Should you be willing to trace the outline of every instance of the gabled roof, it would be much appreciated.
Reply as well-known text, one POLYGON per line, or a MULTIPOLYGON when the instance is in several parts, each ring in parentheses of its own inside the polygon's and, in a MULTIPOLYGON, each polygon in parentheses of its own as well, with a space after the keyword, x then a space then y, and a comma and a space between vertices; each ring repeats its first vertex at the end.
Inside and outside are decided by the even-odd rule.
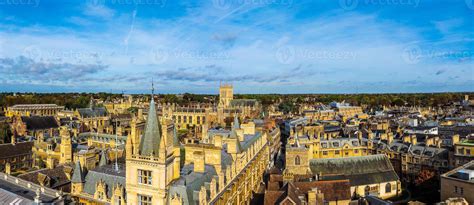
POLYGON ((395 172, 387 156, 383 154, 375 155, 356 157, 317 159, 312 159, 310 162, 310 169, 314 175, 321 175, 320 177, 327 180, 346 179, 350 180, 351 185, 361 185, 395 181, 399 180, 398 176, 395 172))
POLYGON ((145 132, 140 142, 139 151, 140 155, 149 155, 158 156, 161 138, 161 132, 159 124, 159 121, 156 112, 155 103, 153 97, 152 97, 149 108, 148 115, 145 127, 145 132))
POLYGON ((119 164, 120 170, 116 171, 112 165, 100 166, 88 172, 85 178, 84 191, 85 192, 91 195, 94 195, 96 188, 96 184, 102 180, 106 185, 107 190, 106 191, 107 197, 112 197, 113 189, 118 185, 122 185, 124 188, 126 184, 124 164, 119 164))

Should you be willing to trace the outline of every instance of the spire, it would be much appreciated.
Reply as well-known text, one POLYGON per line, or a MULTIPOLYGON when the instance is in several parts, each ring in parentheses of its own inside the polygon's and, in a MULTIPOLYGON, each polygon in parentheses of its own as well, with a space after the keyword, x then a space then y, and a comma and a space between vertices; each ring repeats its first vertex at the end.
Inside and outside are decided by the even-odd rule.
POLYGON ((238 118, 236 113, 234 117, 233 129, 240 129, 239 119, 238 118))
POLYGON ((161 134, 158 117, 157 117, 154 99, 153 95, 154 91, 153 84, 152 86, 152 96, 149 108, 148 115, 145 127, 145 132, 140 141, 139 150, 139 154, 142 155, 152 155, 157 156, 159 152, 161 134))
POLYGON ((105 151, 103 151, 102 150, 100 159, 99 164, 99 166, 103 166, 107 165, 108 161, 105 151))
POLYGON ((178 138, 176 126, 174 126, 173 131, 173 146, 178 147, 180 146, 179 138, 178 138))
POLYGON ((82 169, 79 161, 77 161, 75 165, 74 171, 73 174, 71 181, 73 183, 83 183, 84 181, 84 176, 82 172, 82 169))
POLYGON ((94 101, 92 96, 90 99, 89 106, 89 108, 93 109, 94 107, 94 101))

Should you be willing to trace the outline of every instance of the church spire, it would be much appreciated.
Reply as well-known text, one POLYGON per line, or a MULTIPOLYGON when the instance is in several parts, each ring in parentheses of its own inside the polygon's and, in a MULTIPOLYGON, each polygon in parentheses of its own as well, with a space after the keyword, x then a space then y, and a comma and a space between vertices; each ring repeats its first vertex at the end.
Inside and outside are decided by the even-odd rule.
POLYGON ((101 157, 99 162, 99 166, 104 166, 108 164, 108 161, 105 150, 104 149, 101 153, 101 157))
POLYGON ((240 129, 239 119, 238 118, 237 114, 235 114, 234 119, 233 125, 233 129, 234 129, 237 130, 235 129, 240 129))
POLYGON ((74 171, 73 174, 71 181, 71 182, 76 183, 83 183, 84 181, 84 176, 82 170, 82 168, 80 164, 79 160, 78 160, 75 165, 74 171))
POLYGON ((161 133, 160 129, 159 122, 156 111, 154 99, 154 86, 152 81, 152 94, 149 108, 148 115, 145 127, 145 132, 140 142, 139 149, 139 154, 142 155, 150 155, 157 156, 159 152, 161 137, 161 133))

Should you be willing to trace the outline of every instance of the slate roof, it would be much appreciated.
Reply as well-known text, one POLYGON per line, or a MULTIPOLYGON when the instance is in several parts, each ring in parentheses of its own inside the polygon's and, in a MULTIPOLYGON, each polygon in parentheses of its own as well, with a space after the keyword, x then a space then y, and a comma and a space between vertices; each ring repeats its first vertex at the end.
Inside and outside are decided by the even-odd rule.
MULTIPOLYGON (((43 187, 39 185, 31 183, 29 188, 27 181, 8 175, 6 179, 3 177, 7 174, 0 173, 0 204, 10 204, 14 202, 13 204, 29 205, 34 203, 34 199, 36 195, 36 191, 43 187)), ((39 198, 42 203, 47 204, 67 204, 67 202, 64 202, 64 195, 62 193, 63 199, 59 199, 56 195, 61 193, 57 191, 49 188, 44 188, 44 192, 39 192, 40 197, 39 198)))
POLYGON ((255 99, 234 99, 230 102, 231 106, 252 106, 252 107, 256 105, 257 105, 258 101, 255 99))
POLYGON ((382 154, 375 155, 356 157, 317 159, 310 160, 310 169, 314 175, 319 175, 324 180, 349 179, 352 186, 356 186, 394 181, 400 180, 399 179, 386 155, 382 154))
POLYGON ((80 183, 84 182, 84 175, 79 161, 77 161, 75 165, 74 171, 72 177, 71 182, 80 183))
POLYGON ((78 108, 77 110, 82 118, 86 118, 101 117, 107 116, 107 112, 105 108, 103 107, 95 107, 91 108, 78 108))
POLYGON ((13 145, 14 144, 8 143, 4 144, 0 144, 0 158, 10 158, 14 156, 32 154, 32 149, 34 142, 30 141, 31 142, 20 142, 13 145))
POLYGON ((153 97, 152 96, 151 100, 146 123, 145 127, 145 131, 143 136, 140 141, 139 150, 141 155, 151 155, 158 156, 160 146, 161 136, 161 132, 158 117, 157 117, 155 105, 153 97))
POLYGON ((83 191, 91 195, 94 195, 96 188, 96 184, 102 180, 107 186, 106 194, 109 199, 112 195, 114 187, 119 184, 125 187, 126 183, 124 164, 119 164, 119 171, 117 172, 113 167, 113 165, 100 166, 88 172, 85 178, 84 190, 83 191))
POLYGON ((33 116, 29 117, 23 116, 25 117, 21 117, 22 122, 25 123, 27 131, 28 130, 41 130, 53 128, 57 128, 59 127, 58 123, 54 117, 52 116, 33 116))
MULTIPOLYGON (((28 173, 19 176, 17 177, 36 184, 40 184, 40 182, 38 176, 41 172, 41 174, 49 177, 50 179, 50 183, 48 187, 51 188, 55 189, 58 187, 60 187, 70 183, 71 182, 67 176, 66 173, 72 173, 72 167, 61 165, 60 165, 52 169, 43 169, 28 173)), ((70 191, 68 190, 62 190, 65 191, 70 191)))
POLYGON ((202 173, 192 171, 194 170, 194 164, 188 164, 183 167, 181 171, 181 177, 177 180, 172 183, 170 187, 168 197, 172 197, 176 195, 176 194, 182 198, 183 204, 187 205, 191 205, 198 204, 198 195, 200 190, 203 185, 208 185, 211 181, 213 177, 217 176, 216 171, 214 167, 209 165, 205 165, 205 171, 202 173))

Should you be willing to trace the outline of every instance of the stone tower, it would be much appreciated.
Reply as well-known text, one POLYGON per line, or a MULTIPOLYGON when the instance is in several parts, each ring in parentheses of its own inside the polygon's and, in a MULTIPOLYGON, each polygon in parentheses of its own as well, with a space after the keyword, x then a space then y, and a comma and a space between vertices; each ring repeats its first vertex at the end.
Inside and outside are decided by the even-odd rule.
POLYGON ((225 108, 229 107, 231 102, 233 99, 233 86, 229 84, 221 84, 219 90, 219 105, 223 106, 225 108))
POLYGON ((167 141, 165 136, 162 135, 161 124, 156 113, 155 103, 152 95, 146 123, 144 133, 141 137, 138 144, 133 144, 131 139, 127 141, 126 173, 127 201, 128 204, 139 204, 139 202, 148 202, 160 205, 166 204, 167 194, 167 188, 173 179, 179 176, 180 167, 179 164, 179 156, 175 156, 174 146, 177 141, 167 141))
POLYGON ((60 158, 59 162, 60 164, 71 163, 73 158, 72 149, 72 144, 70 132, 66 126, 64 126, 60 128, 60 135, 61 139, 60 148, 60 158))

